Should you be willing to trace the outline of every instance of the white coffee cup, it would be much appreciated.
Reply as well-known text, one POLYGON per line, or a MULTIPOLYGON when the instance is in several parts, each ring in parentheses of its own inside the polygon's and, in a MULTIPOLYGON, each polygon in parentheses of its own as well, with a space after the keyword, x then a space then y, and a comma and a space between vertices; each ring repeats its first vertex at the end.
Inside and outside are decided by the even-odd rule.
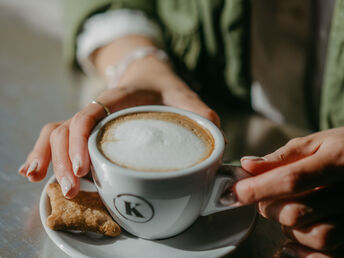
POLYGON ((210 121, 194 113, 172 107, 162 106, 138 106, 113 113, 101 121, 94 129, 89 138, 88 143, 89 152, 92 164, 91 168, 94 181, 100 195, 105 205, 112 216, 120 226, 133 235, 147 239, 160 239, 173 236, 187 229, 199 216, 203 216, 237 207, 235 196, 227 198, 226 205, 221 204, 219 200, 223 192, 240 179, 250 176, 240 168, 222 164, 222 160, 225 144, 222 132, 210 121), (214 140, 214 149, 208 158, 189 168, 166 172, 155 172, 139 171, 119 166, 109 161, 97 147, 97 137, 101 129, 107 122, 124 115, 141 112, 172 112, 188 117, 210 132, 214 140), (226 169, 226 173, 220 172, 226 169))

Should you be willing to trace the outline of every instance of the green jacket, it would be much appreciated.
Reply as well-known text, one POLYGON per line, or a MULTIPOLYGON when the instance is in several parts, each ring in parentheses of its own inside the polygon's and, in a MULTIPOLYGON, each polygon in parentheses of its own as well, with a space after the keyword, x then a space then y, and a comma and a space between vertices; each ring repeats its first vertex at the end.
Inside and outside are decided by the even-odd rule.
MULTIPOLYGON (((151 18, 160 24, 164 34, 167 51, 184 65, 186 69, 192 71, 197 69, 201 56, 205 55, 210 58, 221 55, 224 57, 223 77, 226 85, 232 94, 242 99, 248 100, 250 95, 251 76, 250 69, 250 37, 250 0, 244 0, 164 0, 156 1, 152 0, 65 0, 65 17, 67 28, 67 34, 65 38, 65 57, 69 65, 75 66, 75 57, 76 37, 85 19, 93 14, 111 9, 124 8, 138 9, 143 11, 151 18), (221 5, 221 12, 217 11, 221 5), (215 20, 219 24, 213 24, 215 20)), ((344 0, 337 0, 333 17, 328 49, 321 100, 320 115, 320 128, 323 129, 344 126, 344 0)))

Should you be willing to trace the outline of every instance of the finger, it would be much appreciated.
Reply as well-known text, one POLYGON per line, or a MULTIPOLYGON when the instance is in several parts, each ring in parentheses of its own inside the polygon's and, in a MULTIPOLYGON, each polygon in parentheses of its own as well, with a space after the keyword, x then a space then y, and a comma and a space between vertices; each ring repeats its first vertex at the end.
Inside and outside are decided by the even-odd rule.
POLYGON ((334 220, 320 223, 299 229, 292 228, 283 226, 282 229, 286 236, 291 239, 303 245, 316 250, 321 251, 334 251, 342 246, 344 242, 343 235, 342 233, 344 228, 342 218, 334 220))
POLYGON ((260 214, 266 218, 276 221, 284 226, 296 228, 316 223, 320 221, 334 217, 342 216, 344 213, 344 205, 338 205, 338 202, 333 200, 342 200, 344 197, 344 191, 339 186, 333 189, 331 188, 316 190, 301 196, 295 197, 291 199, 287 199, 268 201, 259 202, 258 207, 260 214))
POLYGON ((289 243, 283 247, 281 253, 280 257, 297 258, 332 258, 341 257, 334 254, 331 254, 317 251, 306 247, 296 243, 289 243))
MULTIPOLYGON (((106 114, 102 106, 97 104, 89 104, 88 106, 74 116, 70 124, 69 149, 69 155, 73 165, 73 171, 75 175, 79 177, 87 174, 90 166, 90 161, 88 153, 87 141, 92 129, 96 123, 106 116, 106 114)), ((132 90, 128 88, 118 88, 107 91, 100 96, 98 100, 109 108, 111 113, 121 109, 139 105, 156 104, 161 104, 161 98, 159 94, 153 91, 139 90, 132 90)))
POLYGON ((246 170, 253 174, 260 174, 267 171, 275 168, 281 166, 297 161, 314 154, 319 148, 320 144, 311 137, 305 137, 303 138, 295 138, 290 141, 284 146, 280 148, 274 152, 263 157, 245 156, 241 158, 241 166, 246 170))
POLYGON ((29 166, 30 165, 26 162, 24 162, 18 169, 18 173, 23 176, 26 177, 27 170, 29 166))
POLYGON ((37 182, 43 179, 46 175, 49 164, 51 159, 51 155, 50 144, 49 138, 52 131, 62 123, 60 122, 55 122, 53 123, 49 123, 45 125, 42 129, 33 149, 29 155, 25 163, 26 175, 28 179, 32 182, 37 182))
POLYGON ((240 202, 244 203, 252 203, 260 201, 282 197, 292 196, 292 195, 315 188, 315 187, 327 185, 332 183, 336 183, 340 180, 342 180, 343 174, 341 170, 337 168, 331 168, 327 166, 330 157, 324 153, 317 152, 316 154, 290 164, 276 168, 262 174, 238 182, 234 187, 234 189, 240 202))
POLYGON ((198 114, 206 118, 211 121, 220 128, 220 119, 217 113, 211 109, 199 98, 197 94, 186 87, 178 87, 168 91, 163 91, 163 100, 164 104, 187 110, 198 114))
POLYGON ((67 198, 72 198, 78 193, 79 189, 79 181, 73 174, 72 169, 72 165, 68 155, 69 135, 69 120, 58 127, 51 133, 50 140, 51 145, 52 159, 53 167, 56 178, 60 185, 63 193, 67 198))

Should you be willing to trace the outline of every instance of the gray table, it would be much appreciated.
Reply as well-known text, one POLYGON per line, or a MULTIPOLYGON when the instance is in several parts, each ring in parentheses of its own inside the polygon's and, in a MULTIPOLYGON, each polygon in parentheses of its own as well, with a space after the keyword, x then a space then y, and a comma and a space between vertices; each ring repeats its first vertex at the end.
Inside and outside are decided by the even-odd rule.
MULTIPOLYGON (((26 1, 0 0, 0 7, 0 118, 0 190, 0 257, 67 257, 48 237, 41 224, 38 208, 39 198, 45 181, 38 183, 30 183, 24 178, 18 175, 17 170, 32 147, 39 133, 40 128, 49 121, 60 120, 68 118, 77 110, 81 91, 80 84, 76 83, 64 68, 62 60, 61 42, 60 7, 58 1, 26 1)), ((257 115, 237 112, 231 113, 220 111, 224 130, 230 142, 225 154, 225 159, 230 160, 238 158, 245 154, 261 155, 273 150, 286 142, 289 138, 307 133, 291 127, 277 125, 257 115)), ((272 222, 259 218, 256 228, 250 236, 231 257, 271 257, 278 249, 284 240, 278 225, 272 222)), ((53 175, 50 167, 48 176, 53 175)))

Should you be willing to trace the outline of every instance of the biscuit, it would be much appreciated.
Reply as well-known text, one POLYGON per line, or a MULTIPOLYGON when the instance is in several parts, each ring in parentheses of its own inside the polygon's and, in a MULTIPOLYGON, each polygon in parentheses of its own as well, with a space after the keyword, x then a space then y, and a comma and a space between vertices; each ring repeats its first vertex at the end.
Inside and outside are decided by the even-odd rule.
POLYGON ((113 220, 106 209, 97 192, 89 192, 81 191, 72 199, 67 199, 63 196, 59 183, 51 183, 47 188, 47 193, 49 197, 52 211, 46 221, 46 225, 53 230, 76 230, 84 232, 88 232, 89 231, 98 233, 113 237, 119 235, 121 230, 117 223, 113 221, 113 220))

